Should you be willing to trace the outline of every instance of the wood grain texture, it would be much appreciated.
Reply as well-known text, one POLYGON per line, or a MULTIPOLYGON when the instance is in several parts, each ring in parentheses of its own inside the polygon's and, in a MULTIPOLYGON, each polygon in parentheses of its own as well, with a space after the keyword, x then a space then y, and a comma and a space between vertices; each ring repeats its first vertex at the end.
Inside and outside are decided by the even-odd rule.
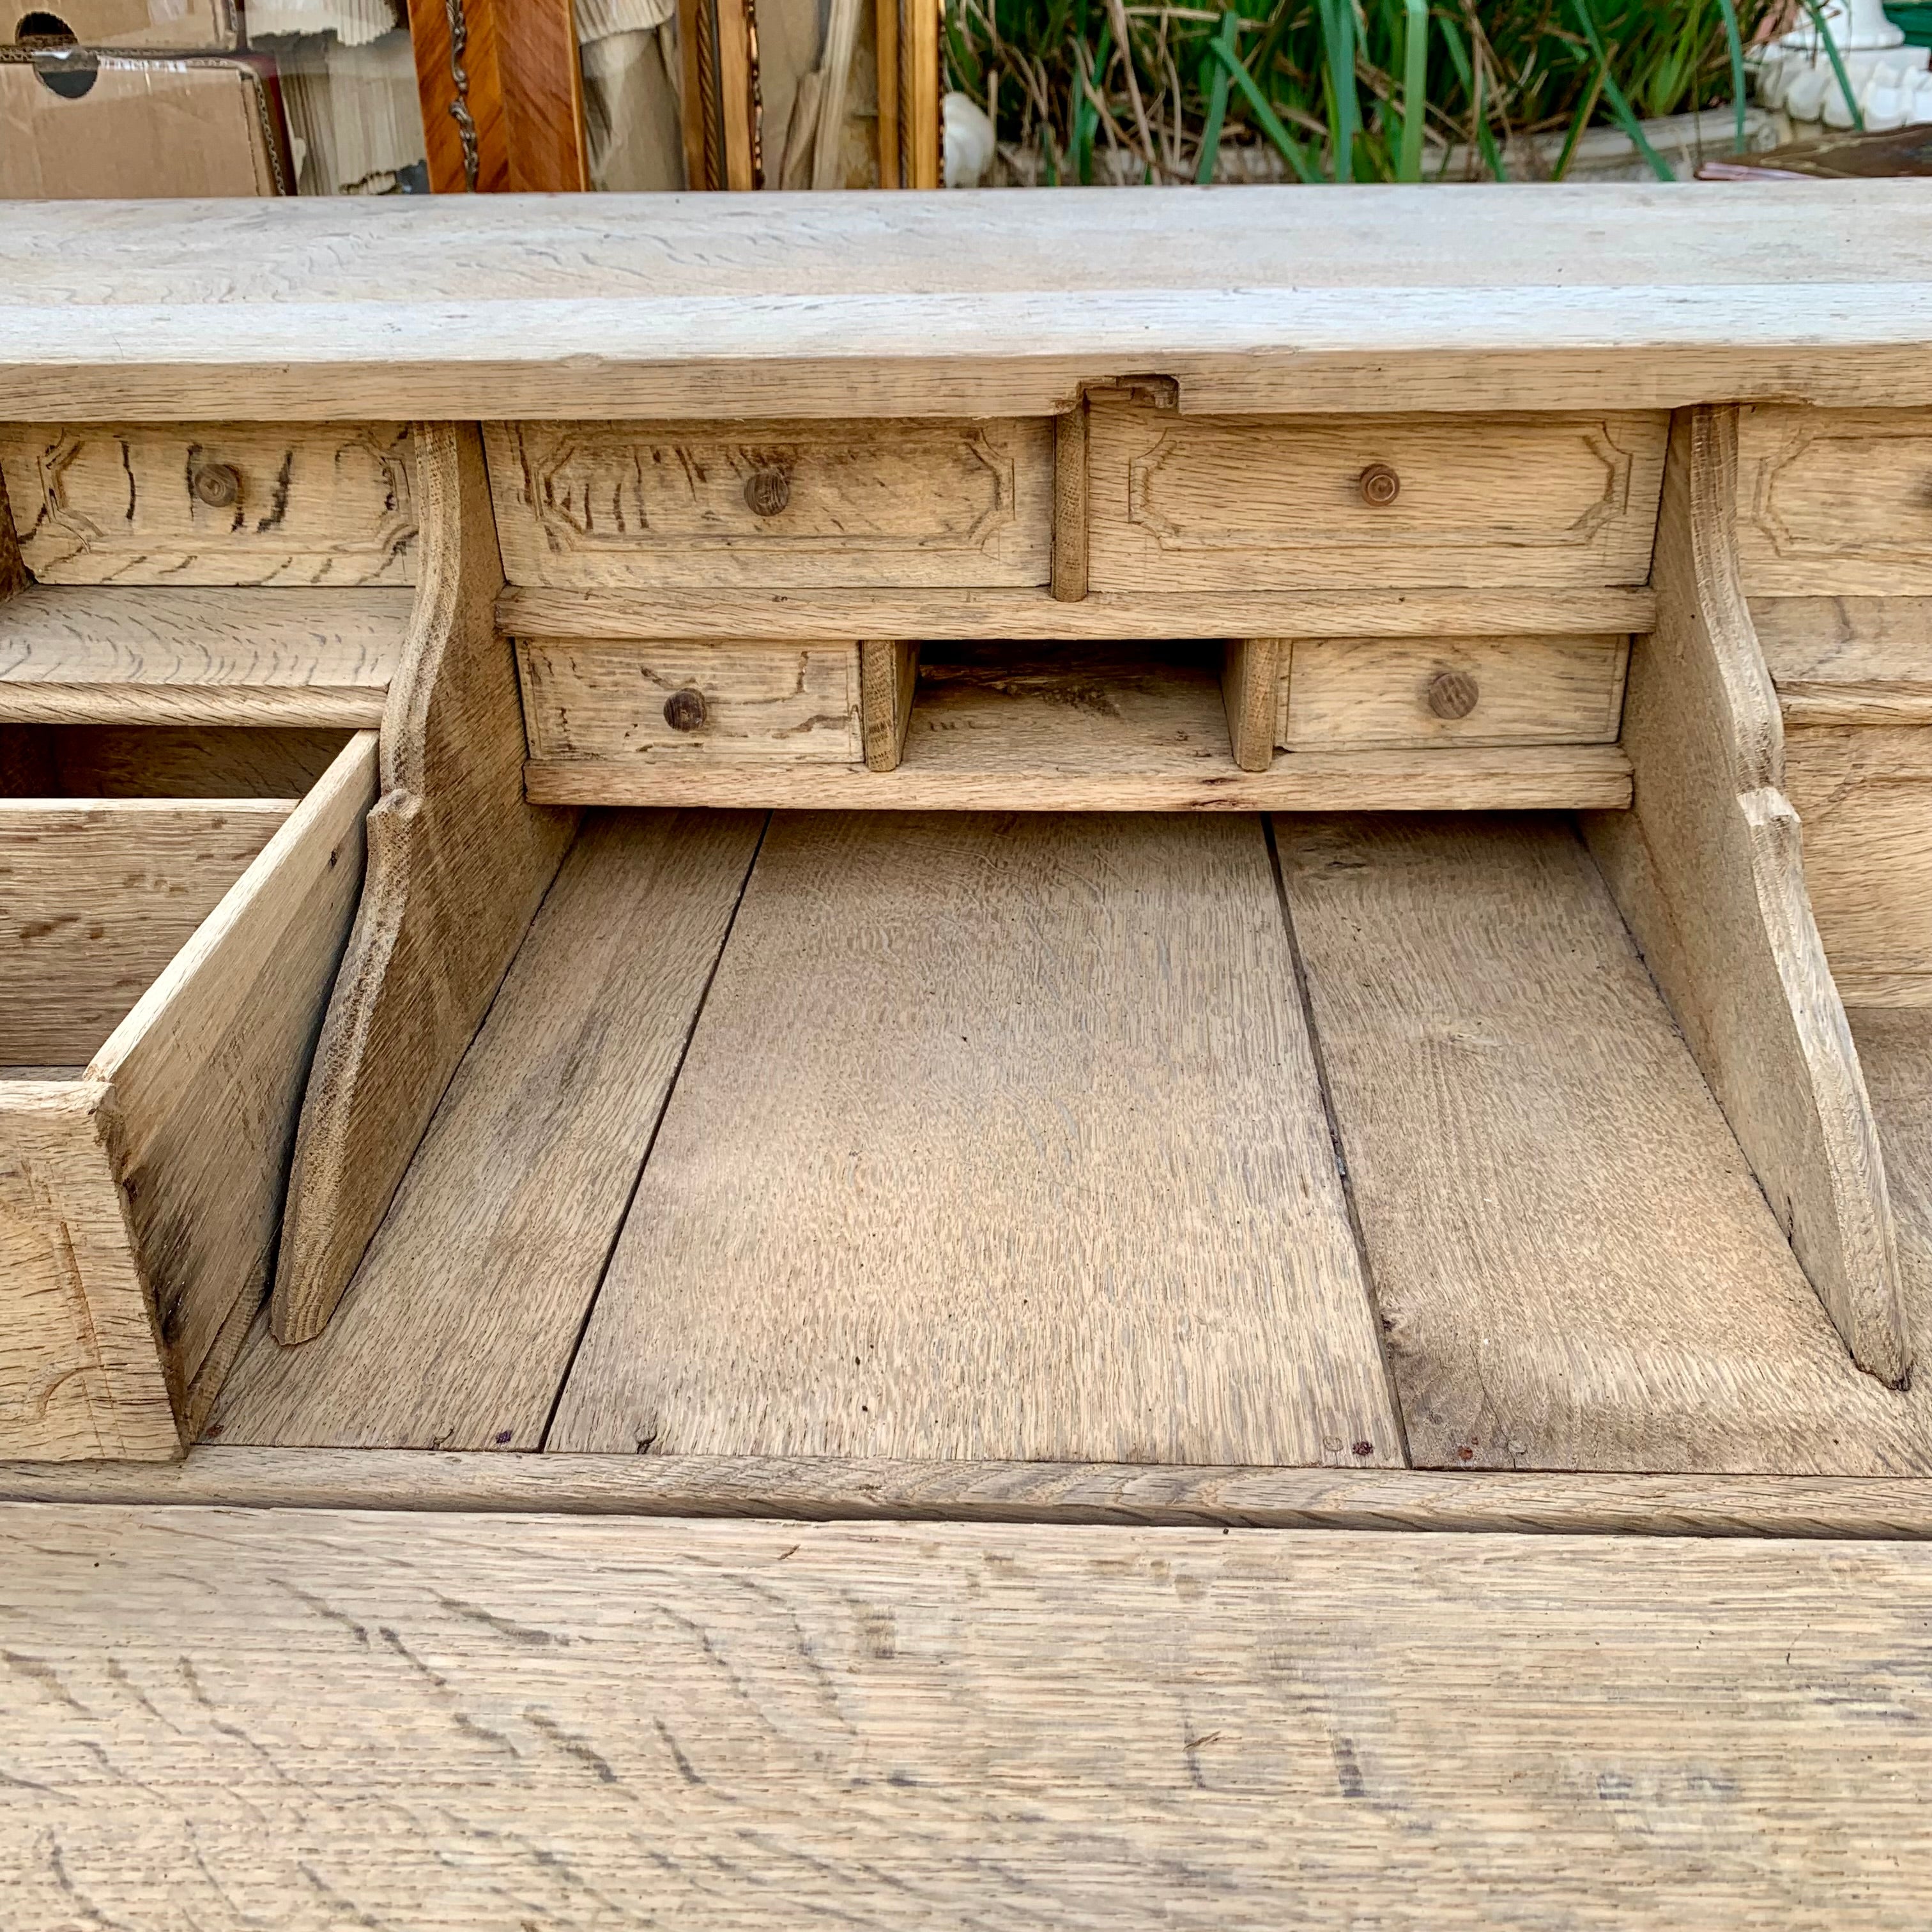
POLYGON ((536 759, 609 762, 626 766, 731 768, 796 763, 857 765, 865 759, 860 644, 852 640, 782 644, 709 639, 627 643, 535 637, 518 640, 516 652, 530 755, 536 759), (672 724, 664 707, 676 693, 694 691, 704 701, 702 722, 682 730, 672 724))
POLYGON ((1932 1316, 1932 1014, 1923 998, 1918 1005, 1885 1007, 1848 1004, 1848 1014, 1879 1126, 1892 1201, 1894 1209, 1901 1274, 1918 1334, 1922 1336, 1932 1316))
POLYGON ((27 589, 31 580, 23 562, 4 478, 4 464, 0 464, 0 602, 14 598, 27 589))
POLYGON ((1298 638, 1283 645, 1278 718, 1268 721, 1274 742, 1290 749, 1356 747, 1418 748, 1460 744, 1606 743, 1618 737, 1628 641, 1624 635, 1592 637, 1441 637, 1412 641, 1372 638, 1298 638), (1445 674, 1472 680, 1477 695, 1473 709, 1460 717, 1431 708, 1430 686, 1445 674))
POLYGON ((110 1146, 177 1408, 191 1433, 215 1391, 202 1372, 222 1332, 240 1309, 244 1324, 268 1291, 297 1118, 315 1042, 355 910, 363 872, 363 822, 376 796, 377 742, 374 732, 358 734, 129 1012, 91 1062, 87 1075, 110 1084, 110 1146))
POLYGON ((431 188, 439 195, 578 191, 589 188, 581 82, 572 12, 565 0, 462 0, 454 10, 424 8, 410 20, 431 188), (452 46, 452 28, 461 23, 462 45, 452 46))
POLYGON ((1270 638, 1233 640, 1226 646, 1221 680, 1231 750, 1235 764, 1244 772, 1265 772, 1272 763, 1277 734, 1276 719, 1288 646, 1283 640, 1270 638))
POLYGON ((190 427, 28 423, 0 434, 0 458, 25 562, 40 584, 336 586, 413 581, 416 518, 410 490, 406 430, 394 424, 341 424, 296 433, 272 424, 220 422, 190 427), (214 503, 196 493, 220 477, 232 494, 214 503))
POLYGON ((346 743, 350 734, 340 729, 104 724, 68 725, 0 724, 0 746, 12 746, 16 760, 0 780, 8 794, 88 800, 292 800, 320 779, 346 743))
POLYGON ((775 820, 558 1409, 550 1444, 560 1450, 1399 1464, 1403 1459, 1263 840, 1252 822, 922 817, 775 820))
POLYGON ((868 770, 887 771, 896 770, 902 758, 917 682, 920 648, 916 642, 869 639, 860 644, 861 670, 861 718, 865 760, 868 770))
POLYGON ((1832 1329, 1588 859, 1568 824, 1551 820, 1338 818, 1277 821, 1282 866, 1316 1026, 1414 1461, 1433 1467, 1874 1474, 1932 1472, 1932 1407, 1858 1373, 1832 1329))
POLYGON ((0 1447, 7 1455, 43 1460, 82 1458, 155 1459, 178 1456, 184 1441, 170 1399, 154 1318, 134 1255, 126 1210, 106 1148, 106 1088, 99 1080, 0 1081, 0 1447))
POLYGON ((474 429, 432 424, 416 429, 416 496, 423 523, 422 583, 404 658, 390 692, 381 739, 382 796, 369 817, 364 890, 319 1043, 296 1142, 271 1314, 278 1340, 298 1341, 319 1334, 343 1293, 574 832, 574 814, 527 808, 520 781, 525 740, 512 650, 494 632, 494 605, 502 585, 481 445, 474 429))
POLYGON ((45 722, 354 728, 380 724, 386 690, 408 626, 412 592, 392 590, 330 591, 44 588, 15 599, 0 623, 0 720, 45 722))
POLYGON ((289 800, 198 802, 140 799, 60 801, 0 799, 0 1066, 85 1064, 296 809, 289 800))
POLYGON ((754 815, 612 814, 586 822, 454 1079, 327 1332, 298 1348, 283 1348, 258 1328, 209 1424, 226 1442, 533 1449, 538 1448, 712 971, 762 827, 754 815))
POLYGON ((1640 584, 1647 578, 1666 432, 1659 413, 1492 418, 1478 425, 1450 418, 1388 416, 1320 421, 1189 417, 1101 394, 1090 400, 1090 581, 1095 590, 1375 589, 1393 585, 1475 586, 1640 584), (1374 466, 1394 471, 1400 493, 1387 504, 1366 501, 1361 478, 1374 466))
POLYGON ((1804 824, 1804 879, 1822 940, 1834 976, 1932 975, 1932 733, 1921 726, 1821 728, 1791 731, 1786 737, 1786 790, 1804 824))
POLYGON ((1586 820, 1592 846, 1642 951, 1808 1274, 1860 1366, 1888 1384, 1903 1381, 1911 1362, 1881 1155, 1856 1054, 1805 893, 1797 816, 1785 796, 1783 735, 1775 694, 1739 586, 1732 511, 1736 500, 1736 412, 1702 409, 1684 412, 1674 422, 1653 580, 1660 601, 1658 629, 1632 646, 1622 741, 1634 763, 1636 802, 1633 812, 1586 820))
POLYGON ((1922 1478, 1496 1472, 1466 1466, 1453 1472, 1013 1462, 921 1462, 679 1456, 512 1455, 484 1451, 264 1448, 202 1442, 175 1463, 56 1464, 0 1462, 0 1499, 38 1502, 694 1517, 733 1516, 794 1520, 1025 1522, 1406 1532, 1932 1540, 1932 1482, 1922 1478))
POLYGON ((1739 566, 1745 586, 1754 596, 1932 592, 1932 411, 1897 410, 1845 410, 1760 405, 1740 412, 1736 498, 1739 566))
POLYGON ((484 431, 506 572, 512 584, 560 589, 1044 585, 1050 575, 1053 483, 1051 429, 1045 421, 956 424, 731 421, 716 425, 489 423, 484 431))
POLYGON ((1623 808, 1630 800, 1628 760, 1616 746, 1462 748, 1296 754, 1262 772, 1246 773, 1234 764, 1220 680, 1202 652, 1123 646, 1048 653, 991 647, 927 647, 902 763, 887 774, 773 761, 759 769, 716 770, 620 760, 532 760, 524 777, 532 800, 608 804, 1066 812, 1135 810, 1212 812, 1334 808, 1623 808))
POLYGON ((1089 428, 1087 398, 1083 391, 1075 407, 1052 418, 1054 478, 1052 558, 1050 592, 1055 602, 1078 602, 1088 596, 1089 586, 1089 428))
POLYGON ((1932 724, 1932 597, 1786 596, 1750 598, 1750 614, 1776 688, 1786 730, 1822 726, 1932 724))
POLYGON ((697 1524, 14 1506, 0 1520, 14 1557, 0 1579, 10 1798, 0 1818, 0 1865, 22 1924, 187 1921, 236 1923, 233 1900, 292 1932, 362 1926, 517 1932, 520 1926, 795 1925, 799 1921, 1010 1922, 1048 1910, 1067 1926, 1120 1925, 1158 1912, 1183 1930, 1345 1922, 1583 1928, 1662 1922, 1805 1928, 1916 1926, 1932 1882, 1921 1793, 1931 1772, 1916 1663, 1932 1587, 1922 1547, 1167 1530, 697 1524))
POLYGON ((724 587, 650 592, 569 591, 510 586, 499 601, 499 626, 510 634, 629 639, 716 636, 812 640, 879 631, 923 639, 1092 641, 1269 634, 1322 637, 1631 633, 1652 628, 1657 606, 1648 587, 1612 586, 1564 590, 1216 591, 1107 596, 1095 592, 1075 604, 1060 602, 1041 588, 764 591, 724 587))
MULTIPOLYGON (((589 198, 566 206, 464 194, 397 206, 373 196, 244 209, 42 205, 9 218, 9 300, 0 316, 0 415, 182 422, 244 412, 258 420, 667 417, 1046 416, 1066 407, 1082 382, 1154 369, 1178 381, 1188 412, 1619 411, 1764 397, 1886 408, 1932 406, 1932 258, 1916 183, 1772 183, 1726 207, 1661 186, 1592 184, 1529 206, 1485 187, 1366 188, 1338 199, 1265 188, 1230 196, 1110 197, 1102 206, 1084 194, 910 196, 806 207, 776 195, 722 214, 707 197, 589 198)), ((1265 622, 1221 634, 1282 634, 1265 622)))

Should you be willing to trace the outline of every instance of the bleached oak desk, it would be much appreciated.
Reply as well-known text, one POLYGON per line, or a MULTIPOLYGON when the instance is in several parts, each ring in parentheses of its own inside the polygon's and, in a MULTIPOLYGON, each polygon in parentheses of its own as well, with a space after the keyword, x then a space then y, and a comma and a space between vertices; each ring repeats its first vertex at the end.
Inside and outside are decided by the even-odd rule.
POLYGON ((1932 1506, 1932 194, 1886 182, 1786 187, 547 199, 8 208, 0 352, 0 1425, 8 1922, 494 1927, 845 1920, 1588 1924, 1923 1922, 1932 1882, 1920 1760, 1932 1506))

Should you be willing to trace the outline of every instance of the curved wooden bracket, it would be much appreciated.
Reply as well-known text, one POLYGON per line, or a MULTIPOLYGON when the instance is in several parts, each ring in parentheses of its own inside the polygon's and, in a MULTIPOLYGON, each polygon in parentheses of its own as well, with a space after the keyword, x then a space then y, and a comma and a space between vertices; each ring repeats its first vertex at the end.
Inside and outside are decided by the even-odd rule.
POLYGON ((474 426, 435 424, 416 428, 416 485, 421 532, 417 601, 401 665, 388 695, 381 736, 382 796, 368 818, 367 881, 314 1059, 296 1142, 270 1318, 278 1340, 297 1342, 321 1333, 340 1298, 574 833, 575 812, 527 806, 522 787, 526 742, 512 647, 496 633, 494 608, 504 583, 479 434, 474 426))
POLYGON ((1739 584, 1735 537, 1736 412, 1703 406, 1680 413, 1673 423, 1652 580, 1658 598, 1656 630, 1633 644, 1622 739, 1634 772, 1634 808, 1586 818, 1586 836, 1634 936, 1799 1260, 1859 1367, 1892 1384, 1903 1384, 1912 1360, 1884 1169, 1872 1113, 1842 1004, 1827 967, 1804 888, 1798 817, 1784 795, 1782 724, 1774 690, 1739 584))

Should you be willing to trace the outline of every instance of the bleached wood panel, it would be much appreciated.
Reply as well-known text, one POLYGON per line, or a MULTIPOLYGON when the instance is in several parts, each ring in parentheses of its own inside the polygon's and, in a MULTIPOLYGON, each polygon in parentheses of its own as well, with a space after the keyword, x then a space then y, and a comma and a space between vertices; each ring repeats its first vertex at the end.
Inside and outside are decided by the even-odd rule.
POLYGON ((1166 1531, 712 1524, 12 1505, 0 1518, 11 1559, 0 1573, 0 1720, 10 1740, 0 1854, 17 1924, 72 1924, 75 1900, 121 1924, 235 1922, 236 1905, 286 1931, 642 1924, 650 1912, 694 1925, 1054 1921, 1082 1930, 1162 1918, 1181 1932, 1356 1922, 1594 1929, 1645 1923, 1793 1926, 1915 1926, 1932 1880, 1922 1798, 1932 1768, 1918 1660, 1932 1600, 1932 1556, 1919 1546, 1166 1531))
POLYGON ((28 424, 0 431, 0 460, 26 564, 40 584, 329 586, 413 582, 415 525, 406 428, 394 424, 346 424, 296 431, 270 424, 218 422, 191 427, 28 424))
POLYGON ((1261 828, 1251 820, 892 816, 778 818, 768 836, 558 1410, 549 1443, 560 1450, 1388 1464, 1403 1460, 1261 828))
POLYGON ((1099 591, 1640 584, 1647 578, 1663 463, 1666 419, 1658 412, 1496 417, 1478 424, 1412 415, 1330 418, 1192 417, 1096 394, 1089 401, 1090 584, 1099 591))
POLYGON ((711 426, 532 422, 486 425, 492 489, 507 577, 513 584, 560 587, 1045 585, 1051 571, 1053 468, 1051 424, 1043 419, 1025 422, 824 423, 728 420, 711 426))
POLYGON ((1774 684, 1786 730, 1834 725, 1932 725, 1932 597, 1800 596, 1752 598, 1750 614, 1774 684))
POLYGON ((1285 748, 1425 748, 1456 745, 1586 744, 1613 742, 1618 733, 1628 641, 1625 637, 1444 638, 1409 641, 1370 638, 1298 638, 1285 644, 1274 740, 1285 748))

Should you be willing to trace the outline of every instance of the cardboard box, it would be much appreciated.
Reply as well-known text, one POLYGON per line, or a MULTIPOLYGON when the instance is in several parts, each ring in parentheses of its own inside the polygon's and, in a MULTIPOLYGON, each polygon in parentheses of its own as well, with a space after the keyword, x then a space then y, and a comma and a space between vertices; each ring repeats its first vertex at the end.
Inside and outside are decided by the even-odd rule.
POLYGON ((62 32, 83 47, 178 50, 227 50, 240 44, 238 15, 230 0, 0 0, 0 40, 17 42, 27 34, 59 37, 62 32))
POLYGON ((290 180, 272 69, 238 56, 164 61, 102 55, 92 70, 66 62, 0 60, 0 199, 254 196, 286 192, 290 180))

